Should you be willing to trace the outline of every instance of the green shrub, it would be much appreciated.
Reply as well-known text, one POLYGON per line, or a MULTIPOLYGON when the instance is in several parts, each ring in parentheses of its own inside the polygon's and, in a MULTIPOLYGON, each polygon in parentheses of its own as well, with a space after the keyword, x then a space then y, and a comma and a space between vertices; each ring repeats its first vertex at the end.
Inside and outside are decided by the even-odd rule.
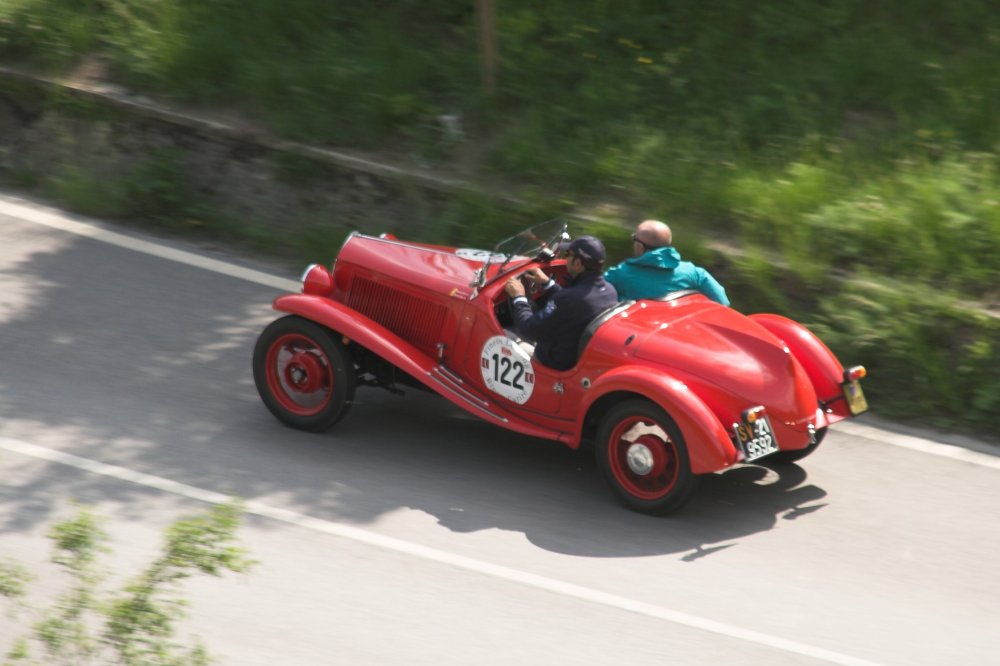
POLYGON ((834 297, 824 300, 815 318, 816 331, 848 363, 863 363, 871 374, 865 385, 873 402, 881 413, 949 427, 990 429, 1000 406, 1000 381, 995 372, 1000 365, 1000 318, 963 305, 951 294, 874 278, 850 280, 834 297))
POLYGON ((50 608, 37 609, 28 602, 28 586, 33 578, 21 564, 0 561, 0 595, 13 602, 20 614, 33 616, 32 630, 11 642, 5 664, 37 664, 31 657, 32 650, 43 650, 46 664, 118 664, 126 666, 193 666, 211 663, 206 650, 200 643, 188 648, 176 642, 177 622, 186 616, 178 582, 198 574, 221 576, 225 571, 244 572, 253 564, 236 540, 242 509, 239 503, 233 502, 175 522, 166 531, 161 555, 117 593, 101 590, 104 576, 98 565, 100 556, 107 552, 107 536, 94 513, 82 509, 76 516, 55 524, 49 534, 54 546, 52 562, 63 568, 71 583, 50 608))
POLYGON ((85 167, 72 164, 63 164, 52 177, 43 178, 43 188, 74 210, 87 215, 118 218, 123 216, 128 212, 124 203, 124 191, 122 182, 99 174, 85 167))

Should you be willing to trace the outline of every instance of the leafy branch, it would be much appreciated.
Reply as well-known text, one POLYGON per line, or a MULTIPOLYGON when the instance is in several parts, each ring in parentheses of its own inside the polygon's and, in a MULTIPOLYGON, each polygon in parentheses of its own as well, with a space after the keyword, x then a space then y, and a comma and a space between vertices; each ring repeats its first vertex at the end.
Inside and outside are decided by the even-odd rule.
POLYGON ((161 555, 117 593, 101 594, 98 588, 103 578, 97 566, 99 556, 107 551, 107 536, 94 515, 84 508, 74 517, 56 524, 48 535, 54 544, 53 562, 66 570, 71 582, 51 607, 39 612, 27 605, 27 588, 32 576, 19 564, 0 560, 0 595, 11 602, 14 613, 25 611, 37 616, 28 634, 16 640, 7 654, 5 666, 17 666, 40 663, 32 659, 32 648, 40 646, 45 652, 44 663, 71 666, 95 664, 117 664, 125 666, 204 666, 212 661, 203 645, 185 646, 175 641, 178 621, 186 617, 180 582, 199 573, 220 577, 225 571, 246 572, 253 563, 236 539, 243 506, 236 500, 174 523, 166 530, 161 555))

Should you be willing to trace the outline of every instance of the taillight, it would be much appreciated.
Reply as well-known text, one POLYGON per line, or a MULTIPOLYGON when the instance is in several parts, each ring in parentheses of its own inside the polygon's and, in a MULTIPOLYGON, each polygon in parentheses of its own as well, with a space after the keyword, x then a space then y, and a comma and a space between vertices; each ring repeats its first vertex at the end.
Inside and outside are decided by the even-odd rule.
POLYGON ((759 405, 747 409, 742 412, 742 418, 747 423, 754 423, 759 418, 765 416, 766 412, 765 407, 759 405))
POLYGON ((865 377, 867 373, 864 366, 859 365, 846 369, 844 372, 844 381, 847 382, 856 381, 865 377))

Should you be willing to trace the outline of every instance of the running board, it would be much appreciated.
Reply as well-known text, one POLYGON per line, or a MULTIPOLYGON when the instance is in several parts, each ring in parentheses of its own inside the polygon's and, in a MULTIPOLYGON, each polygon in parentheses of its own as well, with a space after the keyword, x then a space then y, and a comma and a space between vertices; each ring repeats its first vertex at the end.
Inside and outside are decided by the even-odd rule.
POLYGON ((471 388, 465 386, 464 381, 447 368, 439 364, 428 372, 428 376, 443 388, 462 400, 462 401, 479 410, 502 423, 508 423, 508 418, 491 410, 489 402, 471 388))

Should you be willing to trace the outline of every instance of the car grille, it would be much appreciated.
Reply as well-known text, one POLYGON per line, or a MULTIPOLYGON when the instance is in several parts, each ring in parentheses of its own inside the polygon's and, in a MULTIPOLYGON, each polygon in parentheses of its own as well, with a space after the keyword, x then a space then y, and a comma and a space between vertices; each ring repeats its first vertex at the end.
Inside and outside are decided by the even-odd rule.
POLYGON ((415 297, 388 286, 367 279, 354 277, 347 303, 349 307, 368 317, 416 346, 431 354, 440 338, 448 310, 445 307, 422 298, 415 297))

